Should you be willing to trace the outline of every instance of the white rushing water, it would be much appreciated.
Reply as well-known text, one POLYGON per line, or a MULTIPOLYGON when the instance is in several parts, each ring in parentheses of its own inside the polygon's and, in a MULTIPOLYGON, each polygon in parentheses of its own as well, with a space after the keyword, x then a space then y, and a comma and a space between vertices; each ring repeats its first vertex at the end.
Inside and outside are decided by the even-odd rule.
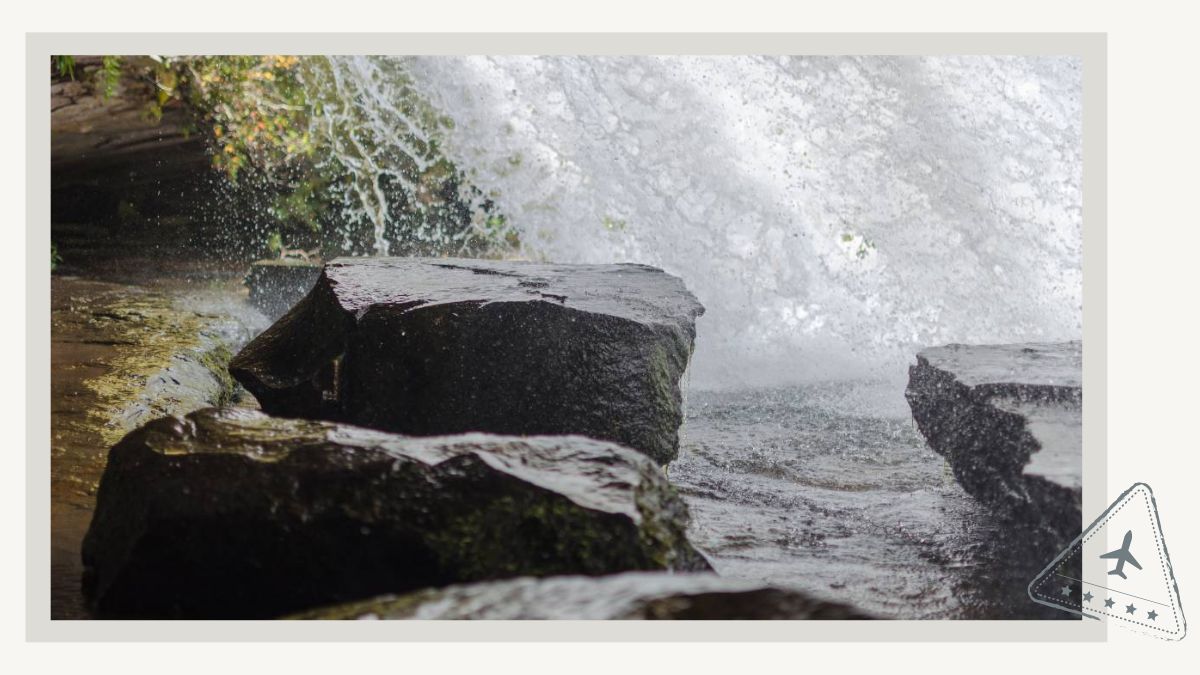
MULTIPOLYGON (((871 375, 897 376, 919 347, 950 342, 1002 342, 1077 339, 1082 333, 1081 67, 1073 58, 1021 57, 421 57, 402 61, 415 89, 452 121, 441 147, 492 198, 520 233, 524 255, 562 262, 641 262, 681 276, 708 310, 701 320, 692 378, 700 386, 734 386, 871 375)), ((339 60, 346 74, 367 73, 378 91, 380 72, 401 64, 366 56, 339 60)), ((366 105, 381 106, 387 97, 374 97, 366 105)))

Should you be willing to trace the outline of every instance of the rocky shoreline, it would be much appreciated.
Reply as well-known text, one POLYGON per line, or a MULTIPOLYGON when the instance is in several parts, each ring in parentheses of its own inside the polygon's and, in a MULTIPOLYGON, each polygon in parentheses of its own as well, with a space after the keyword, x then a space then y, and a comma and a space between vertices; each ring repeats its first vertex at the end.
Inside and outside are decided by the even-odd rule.
POLYGON ((687 539, 688 509, 659 468, 675 456, 682 413, 679 382, 691 353, 695 319, 703 310, 678 279, 641 265, 554 266, 514 262, 381 260, 330 262, 310 294, 234 358, 229 368, 273 415, 245 409, 215 408, 149 421, 111 449, 83 550, 85 595, 97 616, 120 618, 270 618, 341 603, 386 603, 388 616, 401 614, 393 600, 369 600, 381 594, 524 595, 499 613, 531 617, 564 612, 582 618, 865 618, 861 612, 795 591, 682 573, 712 569, 687 539), (366 421, 375 429, 324 420, 366 421), (397 397, 410 403, 402 408, 384 405, 397 397))
MULTIPOLYGON (((862 619, 871 612, 790 586, 719 577, 689 538, 689 509, 662 470, 677 454, 683 403, 680 382, 691 353, 700 307, 680 280, 643 265, 575 266, 491 261, 348 259, 326 263, 310 293, 230 360, 229 371, 256 396, 264 412, 225 406, 227 398, 185 403, 126 435, 110 452, 83 549, 84 591, 96 616, 113 618, 862 619)), ((917 427, 966 491, 1000 516, 999 535, 1018 533, 1033 560, 1079 527, 1079 343, 1072 344, 934 348, 919 353, 906 393, 917 427)))

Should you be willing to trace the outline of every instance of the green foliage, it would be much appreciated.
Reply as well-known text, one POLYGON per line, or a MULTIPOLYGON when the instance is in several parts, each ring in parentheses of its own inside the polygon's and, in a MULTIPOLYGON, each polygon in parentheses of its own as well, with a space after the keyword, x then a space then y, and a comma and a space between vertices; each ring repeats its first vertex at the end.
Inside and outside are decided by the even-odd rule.
POLYGON ((503 242, 505 246, 511 249, 515 249, 520 246, 520 242, 515 230, 509 225, 506 218, 503 214, 496 213, 488 216, 484 222, 483 228, 483 235, 485 239, 490 242, 503 242))
POLYGON ((267 246, 268 251, 272 257, 278 257, 282 255, 283 243, 281 234, 277 231, 272 231, 268 237, 267 246))
POLYGON ((62 261, 62 259, 57 250, 56 243, 55 245, 52 241, 51 246, 51 254, 50 261, 51 271, 55 271, 57 267, 62 261))
POLYGON ((61 78, 75 80, 75 60, 73 56, 67 55, 57 55, 52 57, 52 66, 61 78))
MULTIPOLYGON (((371 66, 389 69, 359 90, 334 58, 273 55, 240 56, 103 57, 98 68, 90 58, 86 67, 96 91, 105 97, 149 90, 144 115, 151 123, 161 120, 167 109, 181 108, 189 113, 190 127, 210 143, 213 167, 225 176, 242 212, 267 216, 256 226, 262 238, 259 245, 275 255, 290 248, 317 246, 333 253, 372 253, 380 235, 392 245, 390 253, 484 255, 519 245, 510 226, 494 206, 439 149, 439 135, 453 123, 418 95, 403 70, 387 60, 371 66), (385 99, 392 116, 381 123, 377 111, 366 103, 385 99), (129 80, 142 84, 131 88, 129 80)), ((75 73, 74 57, 54 57, 60 77, 75 73)))
POLYGON ((323 195, 326 187, 320 176, 314 176, 309 179, 296 182, 290 190, 286 190, 276 195, 269 208, 269 212, 275 219, 296 229, 306 229, 314 234, 322 229, 321 219, 325 214, 326 206, 323 202, 323 195))
POLYGON ((134 224, 140 221, 142 217, 137 205, 131 201, 123 198, 117 205, 116 213, 118 222, 125 224, 134 224))
POLYGON ((354 62, 317 57, 301 59, 299 72, 307 94, 315 152, 315 166, 325 182, 324 191, 331 199, 331 209, 349 217, 344 227, 358 231, 381 230, 391 253, 481 255, 513 247, 516 238, 506 220, 496 217, 493 203, 469 182, 463 172, 444 156, 439 145, 443 132, 452 128, 452 121, 422 97, 400 62, 392 59, 363 58, 354 62))
POLYGON ((103 94, 105 99, 109 98, 116 92, 121 76, 121 59, 117 56, 104 56, 102 59, 102 66, 99 73, 103 89, 103 94))
POLYGON ((876 248, 874 243, 868 239, 864 238, 855 253, 856 257, 860 260, 865 259, 876 248))
POLYGON ((616 219, 609 216, 603 216, 602 223, 606 230, 613 232, 618 231, 624 231, 627 225, 626 221, 622 219, 616 219))
POLYGON ((293 56, 239 56, 235 57, 195 57, 177 62, 186 78, 188 100, 208 124, 218 152, 214 153, 214 165, 226 172, 235 181, 240 170, 251 165, 263 171, 272 172, 294 166, 312 154, 313 146, 308 128, 308 114, 305 92, 297 74, 298 58, 293 56))
MULTIPOLYGON (((122 77, 124 73, 125 61, 123 57, 112 55, 101 56, 98 64, 91 63, 94 59, 86 59, 83 68, 84 80, 90 80, 99 94, 105 99, 111 98, 118 91, 122 77)), ((59 79, 76 80, 77 69, 80 65, 75 56, 71 55, 53 55, 51 59, 52 71, 59 79)))
POLYGON ((851 233, 841 233, 841 242, 847 246, 847 250, 853 254, 857 260, 865 260, 876 248, 876 244, 865 236, 857 236, 851 233), (858 245, 854 246, 856 240, 858 245))

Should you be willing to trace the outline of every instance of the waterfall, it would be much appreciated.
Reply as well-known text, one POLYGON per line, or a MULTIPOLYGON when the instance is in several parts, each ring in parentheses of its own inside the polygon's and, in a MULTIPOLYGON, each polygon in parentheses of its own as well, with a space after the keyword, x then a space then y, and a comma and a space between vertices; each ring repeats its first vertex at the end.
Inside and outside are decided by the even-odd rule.
POLYGON ((438 130, 441 150, 490 198, 520 235, 523 256, 566 262, 641 262, 682 277, 708 310, 699 323, 693 378, 701 386, 742 385, 900 373, 917 347, 950 342, 1004 342, 1078 339, 1082 332, 1081 65, 1070 57, 699 57, 438 57, 338 57, 334 69, 348 78, 361 75, 356 104, 371 109, 356 122, 377 125, 374 136, 411 144, 419 134, 401 123, 380 72, 404 72, 403 81, 451 121, 438 130))

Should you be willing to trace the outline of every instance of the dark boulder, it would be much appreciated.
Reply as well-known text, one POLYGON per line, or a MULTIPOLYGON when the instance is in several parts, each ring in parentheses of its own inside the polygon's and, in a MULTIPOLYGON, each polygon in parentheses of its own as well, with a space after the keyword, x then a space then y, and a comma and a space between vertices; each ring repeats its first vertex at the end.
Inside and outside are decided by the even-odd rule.
POLYGON ((1051 553, 1069 543, 1081 530, 1082 450, 1082 343, 1066 343, 981 346, 951 345, 921 351, 912 367, 906 395, 917 425, 932 449, 945 457, 957 480, 968 493, 992 507, 1012 525, 1023 528, 1029 545, 1051 553))
POLYGON ((567 576, 540 578, 523 577, 509 580, 428 589, 403 596, 387 596, 307 612, 291 618, 308 619, 463 619, 506 620, 523 619, 580 620, 667 619, 689 620, 820 619, 864 619, 873 618, 845 605, 819 600, 800 592, 746 581, 721 578, 713 574, 673 574, 658 572, 634 572, 601 577, 567 576))
POLYGON ((278 319, 305 297, 315 284, 321 272, 321 263, 304 260, 288 258, 255 261, 245 279, 251 304, 272 320, 278 319))
POLYGON ((692 354, 695 318, 704 311, 680 280, 655 268, 638 265, 554 265, 537 263, 438 259, 366 258, 335 260, 327 264, 313 291, 294 309, 243 349, 231 363, 231 373, 257 398, 265 411, 282 416, 326 419, 414 435, 434 435, 475 431, 508 434, 577 434, 617 442, 640 451, 664 465, 676 457, 682 412, 679 382, 692 354))
POLYGON ((98 493, 96 511, 83 545, 85 593, 100 616, 227 618, 273 617, 311 607, 453 583, 531 575, 604 574, 632 570, 708 570, 708 565, 686 540, 687 508, 652 461, 626 448, 581 437, 504 437, 476 434, 453 437, 411 438, 330 423, 277 419, 244 409, 206 409, 181 418, 161 418, 129 434, 111 450, 98 493))

